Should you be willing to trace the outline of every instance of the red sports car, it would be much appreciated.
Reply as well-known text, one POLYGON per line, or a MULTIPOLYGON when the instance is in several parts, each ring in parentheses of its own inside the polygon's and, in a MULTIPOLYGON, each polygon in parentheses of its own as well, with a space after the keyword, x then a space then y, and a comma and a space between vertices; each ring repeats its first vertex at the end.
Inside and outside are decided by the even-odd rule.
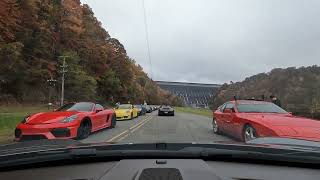
POLYGON ((26 117, 22 122, 18 124, 15 130, 15 140, 18 141, 28 140, 49 139, 67 139, 71 138, 80 139, 84 139, 88 137, 92 131, 94 132, 104 128, 111 127, 111 128, 115 127, 116 123, 116 117, 114 111, 111 109, 104 109, 101 105, 89 102, 80 102, 78 103, 70 103, 63 106, 57 110, 52 112, 47 112, 37 113, 26 117))
POLYGON ((223 133, 246 142, 259 137, 283 137, 319 141, 320 141, 320 121, 294 116, 271 102, 248 100, 236 100, 227 102, 219 107, 214 113, 212 125, 215 134, 223 133))

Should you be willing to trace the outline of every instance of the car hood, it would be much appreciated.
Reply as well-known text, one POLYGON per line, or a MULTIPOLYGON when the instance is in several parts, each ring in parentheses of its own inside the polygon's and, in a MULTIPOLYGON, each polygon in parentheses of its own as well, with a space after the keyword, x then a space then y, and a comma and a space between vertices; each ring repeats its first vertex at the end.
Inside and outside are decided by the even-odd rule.
POLYGON ((285 136, 309 138, 320 138, 320 121, 315 120, 301 117, 294 116, 287 114, 253 114, 251 115, 246 115, 246 119, 256 120, 263 123, 277 132, 277 134, 282 135, 280 136, 285 136))
POLYGON ((65 118, 79 113, 78 111, 64 111, 62 112, 47 112, 39 113, 31 115, 27 121, 25 122, 28 124, 48 124, 55 123, 59 122, 65 118))
POLYGON ((320 127, 320 121, 315 120, 307 118, 294 116, 289 114, 283 114, 267 113, 263 114, 259 113, 260 114, 256 113, 249 114, 250 113, 243 115, 239 115, 240 118, 246 118, 244 119, 254 120, 260 122, 262 122, 269 125, 277 126, 281 126, 300 127, 320 127))
POLYGON ((115 110, 116 113, 123 114, 127 114, 127 111, 130 111, 130 109, 119 109, 115 110))

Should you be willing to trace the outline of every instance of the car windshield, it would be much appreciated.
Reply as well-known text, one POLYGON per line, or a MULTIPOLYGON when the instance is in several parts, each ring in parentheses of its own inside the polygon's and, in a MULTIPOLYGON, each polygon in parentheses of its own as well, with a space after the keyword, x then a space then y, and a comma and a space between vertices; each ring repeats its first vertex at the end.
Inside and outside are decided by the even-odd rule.
POLYGON ((284 138, 316 141, 320 143, 320 19, 320 0, 0 0, 0 158, 2 144, 39 141, 69 141, 78 143, 107 144, 185 143, 202 144, 224 143, 229 144, 247 144, 256 139, 265 138, 284 138))
POLYGON ((116 108, 119 109, 131 109, 131 105, 129 104, 123 104, 121 105, 120 105, 116 108))
POLYGON ((170 108, 170 106, 161 106, 161 108, 170 108))
POLYGON ((262 104, 257 103, 255 104, 238 104, 237 107, 238 111, 242 113, 287 113, 286 111, 279 107, 271 103, 260 103, 262 104))
POLYGON ((93 104, 92 103, 88 103, 82 102, 84 103, 71 103, 67 104, 56 110, 56 111, 60 112, 61 111, 85 111, 83 112, 87 111, 88 112, 92 110, 93 106, 93 104))

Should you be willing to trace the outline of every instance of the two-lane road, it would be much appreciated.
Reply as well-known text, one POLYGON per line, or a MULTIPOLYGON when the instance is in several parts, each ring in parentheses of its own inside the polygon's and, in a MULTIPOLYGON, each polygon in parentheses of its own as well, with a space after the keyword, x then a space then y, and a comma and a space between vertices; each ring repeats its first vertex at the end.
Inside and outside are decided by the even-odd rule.
POLYGON ((81 141, 86 143, 97 142, 107 142, 130 143, 140 143, 163 142, 192 142, 205 143, 217 141, 235 141, 225 136, 216 135, 212 132, 211 119, 206 117, 190 114, 182 113, 178 113, 174 116, 157 116, 157 112, 153 112, 144 116, 141 116, 132 120, 124 121, 117 121, 117 126, 113 129, 108 129, 100 131, 91 135, 86 139, 81 141))

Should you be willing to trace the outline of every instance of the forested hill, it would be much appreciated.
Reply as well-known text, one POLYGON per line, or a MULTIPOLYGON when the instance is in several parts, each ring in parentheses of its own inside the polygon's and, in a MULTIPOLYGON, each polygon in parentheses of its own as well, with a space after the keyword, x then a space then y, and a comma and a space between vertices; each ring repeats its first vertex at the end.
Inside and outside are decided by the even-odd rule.
POLYGON ((65 88, 65 96, 67 101, 93 100, 108 101, 118 101, 122 102, 129 101, 139 103, 145 101, 155 104, 168 103, 175 103, 177 98, 162 90, 150 79, 139 65, 127 55, 123 45, 118 40, 111 37, 103 28, 88 5, 81 5, 80 0, 0 0, 0 103, 21 102, 47 102, 49 85, 46 80, 53 78, 58 80, 55 87, 53 87, 52 98, 58 101, 60 94, 62 58, 66 57, 67 68, 65 88))
POLYGON ((220 105, 225 101, 233 99, 234 94, 235 95, 243 98, 260 97, 264 94, 267 99, 272 94, 278 96, 286 110, 305 115, 314 115, 319 116, 320 112, 320 67, 316 66, 309 67, 296 68, 292 67, 285 69, 273 69, 271 72, 258 74, 245 79, 244 81, 230 84, 224 84, 214 98, 213 103, 214 108, 220 105))

